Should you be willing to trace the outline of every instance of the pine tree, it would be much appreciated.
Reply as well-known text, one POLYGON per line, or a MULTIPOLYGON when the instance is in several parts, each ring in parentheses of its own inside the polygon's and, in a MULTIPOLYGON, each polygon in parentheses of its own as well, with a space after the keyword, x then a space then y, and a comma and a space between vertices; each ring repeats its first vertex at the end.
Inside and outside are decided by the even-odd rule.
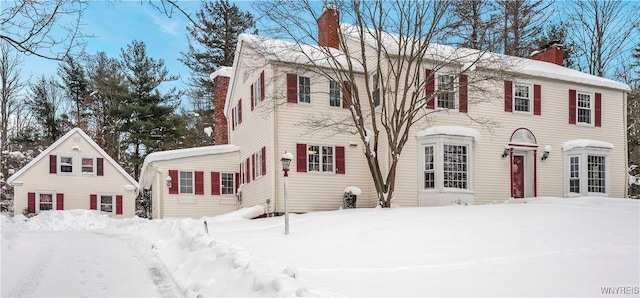
POLYGON ((122 97, 116 110, 116 114, 123 122, 121 128, 125 141, 126 151, 128 155, 128 164, 135 179, 139 177, 141 165, 146 155, 160 149, 168 149, 178 142, 180 122, 173 114, 177 106, 178 91, 174 88, 163 94, 156 88, 163 82, 178 79, 169 75, 163 59, 156 60, 147 55, 145 42, 134 41, 125 49, 121 49, 121 61, 129 88, 127 95, 122 97))
POLYGON ((85 130, 87 129, 86 119, 84 119, 87 115, 87 108, 88 84, 84 69, 84 68, 77 60, 71 56, 66 56, 64 63, 59 64, 58 69, 58 74, 62 81, 62 86, 65 90, 66 98, 73 106, 74 110, 72 114, 75 119, 75 125, 85 130))
POLYGON ((542 24, 545 19, 545 13, 552 3, 544 0, 498 0, 497 4, 501 13, 502 17, 500 21, 501 27, 499 36, 502 43, 503 54, 521 57, 529 57, 530 52, 535 49, 535 38, 541 34, 542 30, 542 24))
POLYGON ((60 108, 62 101, 58 83, 52 78, 47 79, 43 74, 36 82, 31 85, 30 97, 27 101, 28 107, 33 114, 36 121, 42 129, 41 133, 35 133, 42 145, 48 145, 54 142, 66 132, 64 122, 60 108))
POLYGON ((481 50, 495 51, 496 45, 496 27, 498 22, 497 7, 493 1, 481 0, 462 0, 452 2, 452 8, 451 12, 452 18, 452 35, 455 39, 459 40, 458 45, 464 47, 481 50))
POLYGON ((564 45, 563 58, 563 62, 565 67, 572 68, 574 67, 575 51, 575 44, 568 39, 568 24, 562 20, 558 22, 549 24, 546 28, 542 36, 538 39, 536 43, 539 49, 551 42, 556 41, 564 45))
POLYGON ((629 174, 636 177, 638 182, 630 185, 629 190, 629 196, 633 198, 640 199, 640 43, 635 48, 632 55, 633 60, 631 66, 633 70, 630 78, 632 90, 628 95, 627 114, 628 118, 627 119, 628 135, 627 139, 628 143, 628 160, 630 168, 629 174))

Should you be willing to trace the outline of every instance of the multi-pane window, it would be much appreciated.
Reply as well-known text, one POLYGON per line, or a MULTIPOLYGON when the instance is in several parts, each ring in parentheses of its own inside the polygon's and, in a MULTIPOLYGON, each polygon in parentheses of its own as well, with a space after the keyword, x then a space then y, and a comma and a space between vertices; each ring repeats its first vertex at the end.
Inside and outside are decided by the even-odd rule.
POLYGON ((336 107, 340 107, 341 103, 340 92, 340 87, 341 89, 340 83, 339 83, 335 81, 330 81, 329 90, 329 94, 330 106, 336 107))
POLYGON ((73 157, 69 156, 60 156, 59 169, 59 173, 73 173, 73 157))
POLYGON ((40 193, 39 196, 39 211, 53 210, 53 200, 54 194, 50 193, 40 193))
POLYGON ((298 93, 299 91, 299 102, 304 103, 310 103, 311 98, 310 97, 311 92, 310 91, 310 78, 308 77, 299 76, 298 78, 299 84, 298 93))
POLYGON ((591 104, 592 106, 591 94, 585 93, 581 93, 577 92, 577 123, 583 123, 590 124, 592 123, 591 119, 592 109, 591 104))
POLYGON ((445 145, 443 147, 443 179, 445 188, 450 188, 467 189, 467 146, 459 145, 445 145))
POLYGON ((221 173, 221 194, 233 194, 235 193, 234 188, 234 173, 221 173))
POLYGON ((232 109, 232 113, 233 127, 237 127, 240 123, 239 112, 238 106, 237 106, 232 109))
POLYGON ((434 146, 425 146, 424 149, 424 189, 431 189, 435 188, 435 179, 434 146))
POLYGON ((588 155, 587 159, 588 191, 590 193, 605 193, 606 191, 605 179, 606 175, 605 164, 605 156, 592 155, 588 155))
POLYGON ((438 75, 437 86, 438 93, 437 100, 437 107, 447 109, 455 109, 455 98, 454 79, 454 75, 438 75))
POLYGON ((246 180, 248 173, 246 172, 247 168, 248 170, 246 161, 244 161, 241 163, 240 176, 240 184, 244 184, 247 183, 247 178, 246 180))
POLYGON ((194 192, 194 185, 193 172, 189 171, 180 171, 179 174, 179 190, 180 194, 193 194, 194 192))
POLYGON ((112 213, 114 209, 114 199, 113 195, 104 194, 100 194, 99 197, 99 210, 103 212, 112 213))
POLYGON ((89 175, 94 174, 95 172, 95 158, 87 158, 83 157, 81 160, 82 166, 81 165, 81 170, 82 174, 89 175))
POLYGON ((372 87, 373 93, 372 95, 374 103, 376 107, 380 105, 380 92, 379 79, 377 73, 374 73, 372 76, 372 87))
POLYGON ((263 157, 261 149, 260 151, 256 152, 255 155, 255 160, 254 169, 255 177, 259 177, 262 176, 262 163, 263 157))
POLYGON ((259 78, 253 85, 253 91, 252 89, 253 94, 254 106, 256 106, 257 107, 261 101, 262 96, 261 92, 262 88, 261 81, 259 78))
POLYGON ((531 90, 529 85, 514 84, 514 97, 513 101, 514 107, 514 111, 525 112, 531 112, 531 90))
POLYGON ((570 159, 570 163, 569 170, 570 174, 569 181, 569 192, 574 193, 580 193, 580 160, 579 156, 571 156, 570 159))
POLYGON ((308 150, 308 172, 334 172, 334 147, 328 146, 309 145, 307 148, 308 150))

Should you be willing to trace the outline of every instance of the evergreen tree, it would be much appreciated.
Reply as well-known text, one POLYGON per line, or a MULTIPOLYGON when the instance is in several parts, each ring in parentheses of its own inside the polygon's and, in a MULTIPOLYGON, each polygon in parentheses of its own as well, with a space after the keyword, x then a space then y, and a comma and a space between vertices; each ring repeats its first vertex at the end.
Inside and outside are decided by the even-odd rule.
POLYGON ((48 145, 54 142, 66 132, 64 127, 66 126, 62 117, 61 109, 61 97, 58 83, 52 78, 47 79, 43 74, 36 82, 31 85, 31 92, 30 97, 27 101, 29 109, 33 114, 36 122, 41 127, 41 133, 33 133, 38 138, 42 145, 48 145))
POLYGON ((499 34, 504 54, 521 57, 529 57, 531 51, 535 50, 535 38, 541 34, 546 12, 553 2, 541 0, 498 0, 497 4, 502 17, 500 21, 501 26, 499 34))
POLYGON ((230 4, 228 0, 218 0, 214 2, 203 2, 202 7, 196 14, 197 24, 192 23, 187 26, 189 41, 188 51, 182 54, 180 61, 190 68, 191 74, 187 95, 191 103, 192 113, 199 115, 193 118, 194 122, 190 132, 196 136, 200 135, 199 140, 208 142, 204 144, 213 144, 213 138, 204 138, 204 128, 213 124, 213 84, 208 76, 221 66, 232 66, 234 58, 238 35, 255 26, 254 18, 250 13, 240 11, 238 7, 230 4))
POLYGON ((135 179, 139 178, 141 165, 146 155, 160 149, 169 149, 178 142, 180 122, 173 115, 176 108, 179 95, 178 91, 174 88, 163 94, 157 88, 162 82, 178 79, 169 75, 163 59, 155 60, 147 55, 145 42, 133 41, 127 48, 121 50, 121 61, 125 74, 125 78, 129 88, 127 96, 123 96, 119 102, 116 115, 123 122, 121 128, 125 142, 125 151, 128 156, 128 166, 135 179))
POLYGON ((457 40, 459 40, 458 45, 464 47, 481 50, 496 51, 496 27, 498 22, 497 7, 493 1, 481 0, 463 0, 451 2, 452 8, 451 12, 452 22, 452 36, 457 40))
POLYGON ((628 144, 628 160, 630 168, 629 174, 637 180, 629 186, 629 196, 633 198, 640 199, 640 43, 635 48, 632 55, 633 60, 631 64, 632 73, 630 74, 631 78, 629 79, 632 90, 628 95, 627 114, 627 122, 628 132, 627 136, 628 144))
POLYGON ((58 69, 58 74, 62 81, 62 86, 65 90, 66 98, 73 106, 73 118, 75 118, 75 126, 81 127, 84 130, 88 129, 85 118, 87 115, 87 108, 88 84, 84 68, 77 60, 71 56, 67 56, 64 60, 64 63, 59 64, 58 69))
POLYGON ((541 48, 551 42, 556 41, 564 45, 563 56, 563 64, 565 67, 572 68, 574 67, 575 59, 575 44, 568 39, 568 25, 565 21, 561 21, 557 23, 552 23, 547 26, 542 36, 538 39, 537 44, 538 48, 541 48))

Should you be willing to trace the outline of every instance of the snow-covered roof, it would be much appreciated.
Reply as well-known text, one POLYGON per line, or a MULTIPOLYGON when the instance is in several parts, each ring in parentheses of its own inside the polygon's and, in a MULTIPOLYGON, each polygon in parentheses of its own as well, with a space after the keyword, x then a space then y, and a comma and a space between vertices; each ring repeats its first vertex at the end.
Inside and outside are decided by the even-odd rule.
POLYGON ((184 158, 227 153, 239 151, 239 147, 234 145, 227 144, 221 145, 199 147, 155 152, 147 155, 143 163, 139 180, 140 186, 144 189, 148 189, 152 184, 155 172, 151 164, 159 161, 172 160, 184 158))
POLYGON ((210 74, 210 79, 213 81, 216 77, 220 76, 227 77, 231 78, 233 74, 233 67, 223 66, 221 66, 214 72, 210 74))
POLYGON ((576 148, 584 148, 588 147, 597 148, 612 149, 614 148, 613 144, 607 142, 594 140, 584 139, 576 139, 574 140, 570 140, 563 143, 562 146, 563 151, 567 151, 576 148))
POLYGON ((481 139, 481 135, 479 131, 473 128, 468 127, 452 126, 433 126, 418 132, 417 137, 429 136, 434 135, 445 135, 454 136, 473 137, 476 142, 481 139))
POLYGON ((10 184, 21 176, 42 159, 46 157, 55 149, 76 133, 80 136, 89 144, 109 163, 127 180, 138 189, 138 183, 114 160, 96 143, 85 133, 79 128, 74 128, 68 132, 47 148, 8 179, 6 182, 10 184))
MULTIPOLYGON (((585 73, 558 65, 552 63, 530 59, 504 55, 465 48, 460 48, 434 43, 430 43, 424 57, 430 60, 447 62, 448 61, 464 64, 475 63, 476 66, 488 69, 505 70, 515 73, 531 76, 584 84, 599 87, 605 87, 625 91, 631 91, 630 87, 626 84, 585 73)), ((380 40, 384 49, 389 53, 400 53, 399 42, 399 35, 386 32, 382 32, 380 40)), ((359 41, 361 37, 357 26, 343 23, 341 26, 341 32, 343 36, 349 39, 359 41)), ((378 42, 373 33, 366 32, 373 29, 365 29, 364 33, 365 43, 372 48, 376 48, 378 42)))

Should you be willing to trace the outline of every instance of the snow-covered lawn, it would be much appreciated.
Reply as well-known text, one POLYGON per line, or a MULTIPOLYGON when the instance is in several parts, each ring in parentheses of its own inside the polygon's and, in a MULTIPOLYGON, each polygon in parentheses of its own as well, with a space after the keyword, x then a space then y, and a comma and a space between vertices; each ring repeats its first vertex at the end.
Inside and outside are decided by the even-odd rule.
POLYGON ((507 204, 421 208, 357 209, 291 215, 290 235, 284 235, 284 217, 246 220, 262 212, 260 208, 248 208, 226 215, 212 218, 150 221, 139 219, 112 220, 95 212, 78 210, 44 213, 25 222, 18 216, 12 222, 2 218, 2 296, 188 296, 469 296, 609 296, 637 297, 640 293, 640 200, 601 198, 541 198, 528 200, 526 204, 507 204), (204 221, 208 224, 208 235, 205 231, 204 221))

